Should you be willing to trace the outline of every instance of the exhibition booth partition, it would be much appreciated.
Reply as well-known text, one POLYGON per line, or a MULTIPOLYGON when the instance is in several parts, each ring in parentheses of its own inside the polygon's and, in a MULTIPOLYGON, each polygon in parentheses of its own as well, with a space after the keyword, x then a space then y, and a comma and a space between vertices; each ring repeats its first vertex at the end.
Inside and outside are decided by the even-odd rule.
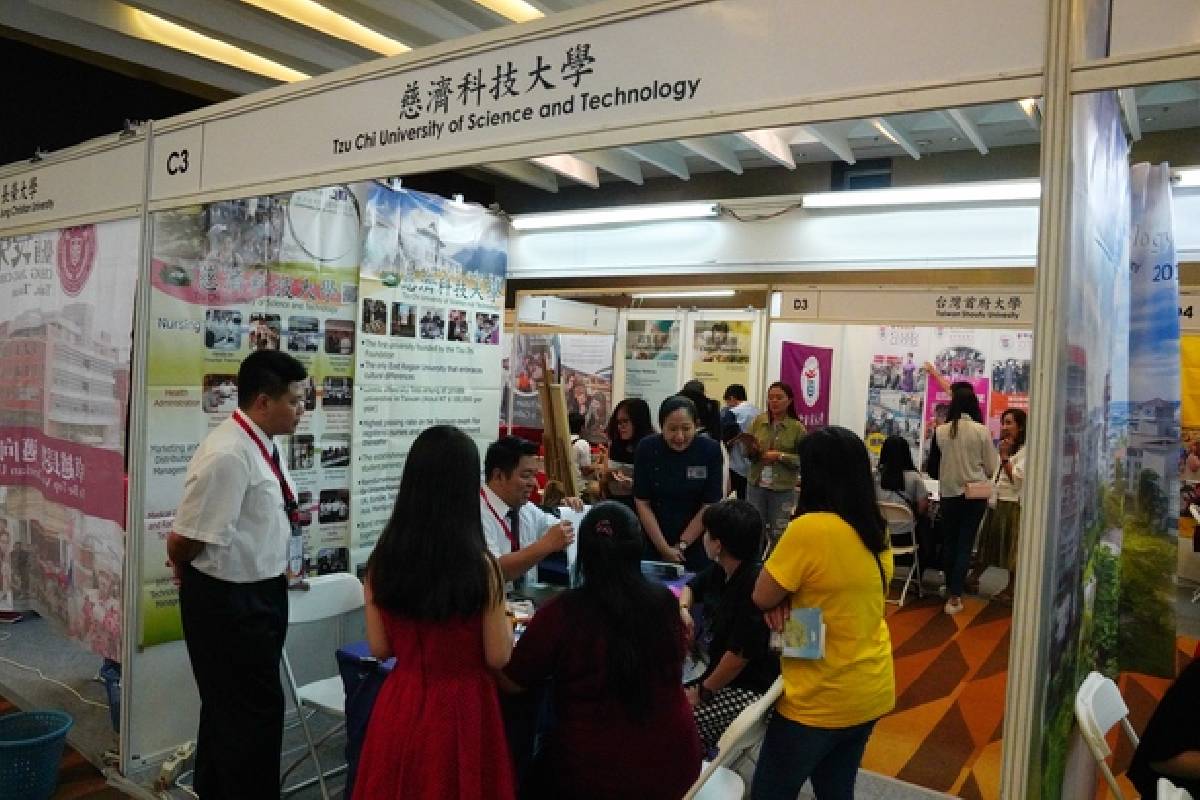
MULTIPOLYGON (((232 407, 229 379, 244 354, 261 347, 289 350, 311 367, 306 423, 287 453, 314 517, 292 566, 332 571, 361 561, 387 515, 408 440, 426 425, 450 421, 486 442, 499 427, 503 378, 499 356, 508 234, 495 213, 409 190, 378 178, 679 138, 1043 96, 1042 192, 1035 291, 933 291, 913 304, 1018 297, 1035 324, 960 325, 944 317, 834 316, 843 304, 821 287, 816 319, 764 312, 638 312, 606 332, 623 361, 652 362, 671 348, 673 327, 714 358, 676 357, 675 382, 711 367, 714 386, 744 367, 754 390, 785 365, 785 342, 807 347, 799 368, 830 348, 840 387, 830 420, 912 432, 919 378, 907 389, 908 355, 982 372, 990 395, 1003 380, 1005 402, 1030 401, 1030 489, 1026 501, 1004 723, 1003 764, 989 775, 1008 798, 1090 795, 1095 776, 1070 727, 1070 700, 1088 668, 1119 668, 1096 646, 1106 529, 1103 487, 1114 480, 1109 402, 1128 385, 1130 408, 1155 411, 1132 364, 1169 346, 1145 346, 1120 324, 1170 342, 1174 311, 1177 278, 1130 270, 1129 171, 1114 90, 1146 82, 1200 78, 1193 8, 1160 0, 1153 16, 1128 0, 1086 5, 1072 26, 1069 4, 1024 0, 999 6, 920 0, 900 20, 886 3, 799 7, 789 0, 616 0, 603 6, 438 46, 143 126, 135 135, 0 170, 0 286, 6 377, 0 408, 3 517, 24 560, 21 589, 98 653, 122 652, 120 774, 137 781, 195 732, 197 705, 162 554, 188 455, 205 432, 232 407), (446 75, 537 71, 551 60, 557 78, 463 98, 433 93, 419 106, 403 104, 406 86, 436 87, 446 75), (716 358, 744 336, 718 322, 750 322, 749 360, 716 358), (837 47, 852 16, 858 47, 837 47)), ((565 355, 592 384, 605 379, 595 351, 565 355)), ((1158 502, 1162 481, 1136 523, 1151 527, 1174 508, 1158 502)), ((648 397, 668 384, 666 367, 637 375, 648 397)), ((1167 264, 1161 237, 1147 237, 1144 263, 1167 264)), ((629 367, 611 373, 613 395, 630 393, 629 367)), ((329 640, 311 657, 333 659, 329 640)))

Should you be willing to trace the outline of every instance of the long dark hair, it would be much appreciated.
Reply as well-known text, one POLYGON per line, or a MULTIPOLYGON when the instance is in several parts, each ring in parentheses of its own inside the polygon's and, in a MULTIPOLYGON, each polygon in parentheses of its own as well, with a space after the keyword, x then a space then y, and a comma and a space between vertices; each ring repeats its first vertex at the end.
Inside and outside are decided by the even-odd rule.
POLYGON ((564 599, 574 611, 595 615, 603 632, 608 691, 620 701, 632 719, 643 721, 650 717, 656 689, 662 685, 678 685, 681 679, 682 651, 682 625, 674 597, 663 587, 648 580, 639 569, 644 537, 636 516, 625 505, 607 500, 594 506, 579 524, 575 580, 577 585, 564 599))
MULTIPOLYGON (((687 382, 677 395, 691 399, 696 409, 695 419, 699 428, 698 433, 703 433, 714 439, 720 439, 720 408, 718 403, 706 396, 703 384, 697 380, 692 380, 687 382)), ((662 416, 660 412, 660 427, 662 423, 662 416)))
POLYGON ((964 415, 969 417, 977 423, 982 424, 982 414, 975 391, 971 384, 964 381, 959 381, 952 384, 951 401, 947 416, 947 421, 951 426, 950 438, 956 438, 958 430, 958 420, 964 415))
POLYGON ((881 448, 878 464, 880 479, 880 486, 885 490, 903 493, 905 488, 904 472, 909 471, 915 471, 915 467, 908 442, 901 435, 891 435, 884 442, 881 448))
POLYGON ((606 433, 610 444, 620 441, 618 433, 617 416, 620 411, 624 409, 632 423, 633 433, 629 446, 632 450, 645 437, 654 433, 650 407, 643 398, 627 398, 620 401, 614 409, 606 428, 606 433))
POLYGON ((873 555, 881 552, 886 548, 885 523, 878 509, 868 453, 861 439, 847 428, 830 426, 810 433, 801 440, 798 448, 801 474, 799 508, 802 513, 830 512, 838 516, 855 530, 865 546, 873 555))
POLYGON ((370 557, 367 569, 374 602, 380 608, 409 618, 436 620, 472 616, 481 612, 503 586, 497 576, 497 567, 486 548, 479 509, 480 463, 477 447, 465 433, 453 426, 440 425, 426 429, 414 441, 406 460, 394 509, 370 557))
POLYGON ((768 386, 767 393, 772 389, 780 389, 787 397, 789 402, 785 414, 794 419, 798 419, 798 415, 795 408, 794 396, 794 392, 792 388, 788 383, 781 381, 776 381, 768 386))
POLYGON ((1019 408, 1009 408, 1002 413, 1001 420, 1005 416, 1012 416, 1018 427, 1018 435, 1016 439, 1013 443, 1013 449, 1010 455, 1015 455, 1024 445, 1026 441, 1027 412, 1019 408))

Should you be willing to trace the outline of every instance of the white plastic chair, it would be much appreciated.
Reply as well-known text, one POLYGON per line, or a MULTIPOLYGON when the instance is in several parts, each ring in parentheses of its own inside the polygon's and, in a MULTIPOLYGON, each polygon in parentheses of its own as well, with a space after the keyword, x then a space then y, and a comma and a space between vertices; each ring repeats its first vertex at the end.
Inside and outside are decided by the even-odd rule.
POLYGON ((720 738, 717 745, 718 755, 712 762, 707 762, 693 786, 685 796, 683 800, 741 800, 744 790, 744 783, 741 776, 726 766, 732 763, 760 744, 766 732, 767 715, 783 692, 783 679, 780 675, 763 696, 745 708, 730 724, 720 738))
MULTIPOLYGON (((308 579, 309 590, 289 592, 289 626, 334 618, 363 608, 365 604, 363 585, 354 575, 347 573, 336 573, 308 579)), ((286 771, 285 776, 308 756, 313 759, 322 798, 328 800, 329 794, 317 752, 317 743, 313 740, 305 711, 310 708, 313 713, 322 713, 345 721, 345 696, 342 678, 337 674, 299 686, 285 649, 282 662, 287 684, 292 696, 307 744, 308 753, 286 771)), ((284 795, 290 794, 312 783, 308 781, 283 790, 284 795)), ((345 770, 344 765, 328 773, 332 775, 345 770)))
POLYGON ((1080 686, 1075 699, 1075 715, 1084 739, 1116 800, 1125 800, 1106 760, 1112 753, 1105 738, 1109 730, 1119 723, 1135 748, 1140 741, 1128 719, 1128 709, 1115 683, 1098 672, 1092 671, 1080 686))
POLYGON ((1159 777, 1157 784, 1157 800, 1192 800, 1192 795, 1186 790, 1175 786, 1171 781, 1163 777, 1159 777))
POLYGON ((902 608, 910 584, 915 583, 918 598, 923 596, 921 581, 922 571, 920 565, 915 530, 915 519, 912 509, 904 504, 879 500, 878 505, 880 512, 888 526, 890 544, 893 556, 910 556, 912 561, 904 580, 899 598, 895 601, 890 600, 886 602, 894 602, 902 608), (913 532, 910 536, 905 533, 904 538, 912 538, 909 544, 897 544, 897 537, 892 536, 893 527, 912 526, 913 532))

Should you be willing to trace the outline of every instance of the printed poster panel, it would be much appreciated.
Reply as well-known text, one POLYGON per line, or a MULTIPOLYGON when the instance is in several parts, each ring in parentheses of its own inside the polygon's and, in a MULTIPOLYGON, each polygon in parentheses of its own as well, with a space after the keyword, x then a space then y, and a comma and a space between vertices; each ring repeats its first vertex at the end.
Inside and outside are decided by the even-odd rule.
MULTIPOLYGON (((1181 429, 1182 453, 1180 459, 1180 482, 1179 536, 1191 540, 1191 548, 1195 553, 1197 542, 1195 534, 1200 512, 1200 335, 1183 335, 1180 340, 1181 384, 1181 429), (1196 513, 1192 509, 1193 504, 1197 506, 1196 513)), ((1191 577, 1200 577, 1198 572, 1191 577)))
POLYGON ((900 435, 908 442, 915 464, 920 464, 920 450, 927 372, 922 356, 930 338, 930 329, 904 326, 881 326, 876 329, 875 353, 871 357, 864 439, 873 460, 878 457, 884 441, 891 435, 900 435))
POLYGON ((130 381, 130 349, 140 230, 136 219, 0 239, 0 610, 33 609, 54 621, 69 636, 105 658, 120 659, 123 624, 121 598, 125 544, 124 450, 130 381))
POLYGON ((650 407, 652 417, 656 417, 662 401, 676 393, 682 384, 679 374, 680 346, 680 325, 677 319, 644 320, 640 319, 627 319, 626 340, 624 359, 625 377, 624 397, 644 399, 650 407))
MULTIPOLYGON (((752 393, 751 366, 752 340, 754 322, 749 320, 696 320, 693 325, 692 352, 692 377, 704 383, 707 396, 719 398, 730 384, 742 384, 752 393)), ((652 413, 657 416, 657 409, 652 409, 652 413)))
POLYGON ((456 425, 475 440, 482 455, 499 430, 502 387, 501 337, 507 255, 507 231, 503 220, 484 209, 423 193, 371 184, 363 190, 364 219, 360 323, 356 330, 357 381, 352 394, 354 411, 352 539, 354 563, 364 562, 390 515, 410 444, 427 426, 456 425))
POLYGON ((258 349, 284 350, 302 362, 310 375, 305 385, 305 412, 293 437, 277 437, 286 468, 295 485, 304 535, 303 551, 289 567, 294 572, 324 573, 348 569, 351 427, 358 278, 359 224, 357 206, 348 188, 331 187, 272 197, 240 199, 153 215, 151 326, 147 370, 149 456, 146 477, 146 538, 142 563, 143 645, 180 639, 177 595, 166 560, 165 539, 171 529, 191 455, 206 435, 237 408, 236 375, 242 359, 258 349))
POLYGON ((783 342, 780 380, 792 387, 795 397, 795 407, 800 420, 810 432, 829 425, 830 390, 831 386, 833 349, 791 342, 783 342))
POLYGON ((1169 165, 1135 164, 1131 172, 1131 211, 1128 397, 1125 408, 1129 420, 1125 467, 1126 495, 1134 498, 1133 513, 1125 515, 1121 553, 1118 663, 1121 670, 1167 678, 1175 678, 1175 575, 1178 551, 1177 523, 1180 498, 1180 372, 1178 268, 1173 237, 1169 165))
POLYGON ((560 380, 562 384, 568 413, 578 413, 584 416, 583 437, 593 444, 607 442, 605 433, 612 407, 613 350, 615 338, 611 335, 582 335, 564 334, 558 336, 561 369, 560 380))
POLYGON ((1118 571, 1126 512, 1136 506, 1126 494, 1125 463, 1120 444, 1128 424, 1126 405, 1129 331, 1129 182, 1128 151, 1114 92, 1074 96, 1073 190, 1070 249, 1064 268, 1063 306, 1058 310, 1065 339, 1045 402, 1053 400, 1056 423, 1050 474, 1044 479, 1055 489, 1048 531, 1053 549, 1047 586, 1053 587, 1048 652, 1044 652, 1045 690, 1042 703, 1040 797, 1057 798, 1073 789, 1063 784, 1072 729, 1074 694, 1086 674, 1097 669, 1115 677, 1117 666, 1118 571))
POLYGON ((521 334, 513 338, 513 349, 508 376, 508 385, 511 401, 510 418, 505 421, 513 427, 537 430, 542 428, 542 416, 538 388, 546 381, 545 370, 557 372, 559 361, 557 336, 551 334, 521 334))
POLYGON ((993 345, 989 354, 991 383, 989 401, 985 407, 988 411, 987 424, 994 440, 999 441, 1002 416, 1009 409, 1029 410, 1029 387, 1032 365, 1032 331, 995 331, 993 338, 993 345))

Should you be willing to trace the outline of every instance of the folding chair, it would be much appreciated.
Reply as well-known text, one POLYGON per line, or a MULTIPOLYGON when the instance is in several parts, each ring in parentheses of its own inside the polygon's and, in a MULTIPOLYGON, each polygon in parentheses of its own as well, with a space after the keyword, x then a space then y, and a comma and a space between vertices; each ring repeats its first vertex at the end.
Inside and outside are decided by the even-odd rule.
MULTIPOLYGON (((324 713, 345 722, 345 694, 341 675, 335 671, 331 676, 299 686, 285 649, 282 660, 286 681, 296 707, 298 716, 307 744, 308 753, 293 764, 284 773, 285 777, 309 755, 313 760, 323 800, 328 800, 329 795, 325 780, 327 776, 320 764, 317 751, 318 742, 314 742, 307 720, 313 713, 324 713), (312 709, 306 717, 305 709, 312 709)), ((289 592, 289 626, 331 619, 363 608, 365 603, 363 586, 355 576, 348 573, 336 573, 308 579, 309 591, 289 592)), ((306 781, 283 790, 285 796, 311 785, 312 781, 306 781)), ((330 771, 329 776, 345 770, 345 765, 330 771)))
POLYGON ((1128 709, 1115 683, 1101 674, 1093 671, 1089 674, 1080 687, 1075 698, 1075 715, 1084 739, 1116 800, 1125 800, 1106 760, 1112 753, 1104 737, 1119 722, 1135 748, 1140 741, 1128 719, 1128 709))
POLYGON ((905 504, 883 501, 878 501, 878 507, 888 526, 889 539, 893 557, 906 556, 911 557, 911 564, 905 577, 898 600, 889 602, 895 602, 902 608, 910 584, 915 583, 918 598, 923 596, 921 581, 922 573, 916 536, 915 518, 912 509, 905 504), (912 534, 892 534, 893 529, 902 526, 912 527, 912 534), (907 545, 899 541, 905 538, 909 539, 907 545))
POLYGON ((766 718, 783 691, 783 679, 780 675, 763 696, 745 708, 730 724, 718 741, 716 758, 711 762, 707 762, 699 776, 683 800, 741 800, 744 790, 744 782, 739 774, 726 766, 732 764, 760 744, 766 732, 767 722, 766 718))
POLYGON ((1157 800, 1192 800, 1192 796, 1187 790, 1177 787, 1170 781, 1166 778, 1160 777, 1157 783, 1157 800))

